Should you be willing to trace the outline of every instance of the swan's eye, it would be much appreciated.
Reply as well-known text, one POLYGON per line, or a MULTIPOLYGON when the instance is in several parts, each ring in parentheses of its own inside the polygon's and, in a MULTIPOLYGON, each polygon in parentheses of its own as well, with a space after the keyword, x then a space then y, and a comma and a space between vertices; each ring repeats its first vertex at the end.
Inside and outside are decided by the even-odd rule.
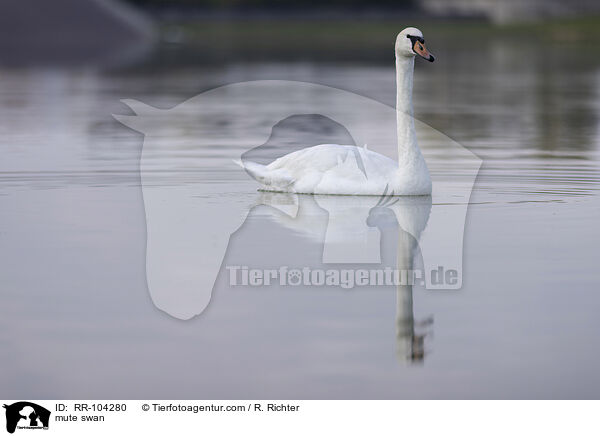
POLYGON ((413 46, 418 42, 420 42, 422 45, 425 41, 423 37, 408 35, 407 34, 407 38, 410 39, 413 45, 413 46))

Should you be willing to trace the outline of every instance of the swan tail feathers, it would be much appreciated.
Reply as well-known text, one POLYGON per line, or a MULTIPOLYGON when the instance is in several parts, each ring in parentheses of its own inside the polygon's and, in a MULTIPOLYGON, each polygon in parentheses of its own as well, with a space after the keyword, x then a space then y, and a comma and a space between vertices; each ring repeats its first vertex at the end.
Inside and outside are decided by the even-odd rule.
POLYGON ((241 168, 245 168, 244 164, 241 159, 232 159, 232 162, 241 167, 241 168))
POLYGON ((268 166, 249 161, 234 160, 234 162, 244 168, 248 174, 260 183, 266 186, 273 187, 284 188, 289 186, 295 182, 295 179, 288 174, 284 169, 269 169, 268 166))

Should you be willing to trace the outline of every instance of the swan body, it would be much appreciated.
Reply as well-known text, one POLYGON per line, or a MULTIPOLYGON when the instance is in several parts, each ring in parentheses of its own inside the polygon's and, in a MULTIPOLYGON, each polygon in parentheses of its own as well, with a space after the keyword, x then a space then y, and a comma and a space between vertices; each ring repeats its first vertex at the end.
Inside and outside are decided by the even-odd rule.
POLYGON ((417 143, 413 117, 412 98, 412 86, 415 55, 419 55, 433 62, 433 56, 429 54, 425 47, 422 33, 417 28, 406 28, 399 34, 396 41, 397 110, 398 162, 378 153, 352 145, 322 144, 296 151, 281 157, 266 166, 250 161, 236 162, 262 185, 260 190, 309 194, 353 195, 380 195, 384 193, 395 195, 431 195, 432 185, 428 169, 417 143))
POLYGON ((385 192, 394 195, 427 195, 431 193, 431 182, 424 159, 407 162, 401 167, 393 160, 381 154, 351 145, 321 144, 287 154, 265 166, 250 161, 242 164, 248 173, 262 184, 261 190, 266 191, 315 194, 350 195, 380 195, 385 192))

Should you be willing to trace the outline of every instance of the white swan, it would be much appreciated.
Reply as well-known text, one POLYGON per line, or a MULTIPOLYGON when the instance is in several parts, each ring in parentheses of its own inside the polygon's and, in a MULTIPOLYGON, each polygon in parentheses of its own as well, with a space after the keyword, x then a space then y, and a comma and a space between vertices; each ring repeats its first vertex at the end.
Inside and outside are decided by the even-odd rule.
POLYGON ((432 188, 428 169, 417 143, 413 117, 412 94, 414 56, 418 55, 431 62, 435 59, 426 49, 422 32, 416 28, 410 27, 403 30, 397 37, 395 47, 397 83, 397 98, 396 102, 398 153, 398 163, 378 153, 351 145, 321 144, 290 153, 277 159, 268 165, 262 165, 251 161, 237 162, 254 178, 262 184, 261 190, 268 191, 314 194, 359 195, 380 195, 384 193, 395 195, 430 195, 432 188))

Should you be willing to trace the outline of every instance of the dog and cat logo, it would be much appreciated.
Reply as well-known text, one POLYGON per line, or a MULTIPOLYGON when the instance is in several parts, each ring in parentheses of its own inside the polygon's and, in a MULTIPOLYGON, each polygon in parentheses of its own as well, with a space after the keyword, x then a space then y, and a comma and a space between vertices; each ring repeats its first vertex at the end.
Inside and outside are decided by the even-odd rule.
POLYGON ((23 401, 3 406, 6 410, 6 430, 10 433, 14 433, 16 429, 48 429, 51 412, 45 408, 37 404, 30 402, 23 401))

